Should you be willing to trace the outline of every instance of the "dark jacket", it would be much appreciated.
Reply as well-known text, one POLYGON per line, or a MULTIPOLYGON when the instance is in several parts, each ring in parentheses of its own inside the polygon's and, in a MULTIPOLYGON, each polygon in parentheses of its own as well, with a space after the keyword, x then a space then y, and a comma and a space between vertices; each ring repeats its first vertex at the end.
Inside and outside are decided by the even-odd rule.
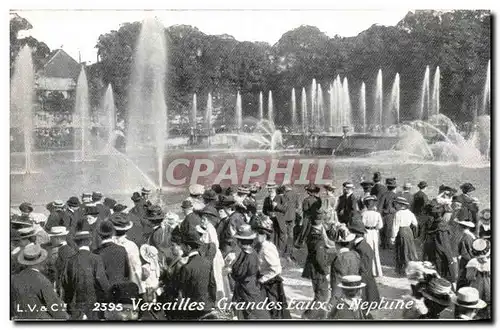
POLYGON ((330 260, 325 243, 321 231, 316 229, 317 228, 312 227, 306 241, 307 247, 307 255, 306 260, 302 274, 302 278, 312 279, 316 279, 322 276, 328 275, 330 271, 330 260))
POLYGON ((387 191, 387 187, 383 184, 379 182, 377 183, 375 183, 371 190, 371 195, 372 195, 376 196, 379 201, 382 197, 387 191))
POLYGON ((322 202, 320 197, 312 195, 308 195, 304 200, 302 204, 303 220, 301 226, 300 231, 297 237, 295 244, 296 247, 301 247, 304 243, 308 236, 311 228, 311 217, 315 216, 322 205, 322 202))
POLYGON ((68 309, 73 318, 80 318, 82 313, 86 314, 88 318, 92 318, 92 310, 95 302, 106 301, 108 292, 110 287, 101 257, 86 250, 79 250, 75 255, 69 258, 66 267, 62 280, 62 285, 64 292, 63 298, 64 302, 68 304, 68 309))
POLYGON ((478 218, 478 213, 479 209, 477 204, 475 204, 470 196, 464 194, 460 194, 462 195, 457 196, 457 201, 461 203, 462 207, 460 211, 457 215, 458 220, 463 221, 472 221, 473 223, 477 224, 478 218))
POLYGON ((44 227, 47 232, 50 231, 51 228, 55 226, 63 226, 67 228, 70 228, 71 219, 69 214, 62 210, 58 211, 51 212, 44 227))
POLYGON ((348 196, 344 194, 339 197, 338 202, 336 209, 337 214, 339 222, 346 224, 350 223, 352 216, 354 212, 358 211, 357 198, 354 194, 348 196))
POLYGON ((271 218, 276 218, 280 220, 282 220, 285 213, 286 207, 286 201, 284 197, 284 195, 276 195, 272 201, 270 197, 271 196, 266 196, 263 203, 262 213, 265 215, 269 216, 271 218), (275 206, 273 206, 273 202, 275 202, 278 204, 275 206))
POLYGON ((417 217, 423 214, 424 214, 425 207, 429 202, 429 200, 427 194, 421 190, 414 194, 413 198, 413 202, 411 210, 415 215, 417 217))
POLYGON ((396 198, 397 198, 397 194, 393 191, 387 191, 382 197, 379 201, 378 207, 378 211, 380 212, 383 217, 391 215, 392 217, 396 213, 396 209, 394 207, 393 203, 396 198))
POLYGON ((191 313, 192 317, 186 317, 189 318, 197 318, 205 313, 210 312, 215 305, 216 295, 216 286, 212 264, 209 260, 196 253, 196 254, 189 256, 187 263, 179 270, 177 281, 181 295, 185 298, 189 298, 193 301, 199 303, 204 302, 203 314, 199 311, 191 313))
POLYGON ((452 282, 455 282, 457 277, 455 266, 453 263, 453 253, 451 248, 449 227, 443 220, 437 219, 432 222, 427 231, 426 241, 424 242, 423 251, 423 257, 424 261, 429 261, 434 264, 437 272, 440 276, 452 282))
POLYGON ((284 197, 287 202, 284 217, 285 221, 295 221, 296 217, 296 214, 300 207, 298 195, 293 191, 287 191, 284 193, 284 197))
POLYGON ((94 250, 94 254, 99 255, 102 259, 106 275, 110 285, 114 284, 128 281, 130 274, 130 270, 129 266, 127 253, 124 247, 118 245, 112 242, 106 242, 96 249, 94 250))
POLYGON ((193 212, 193 213, 188 214, 180 225, 180 230, 181 234, 186 234, 190 232, 196 231, 196 227, 197 225, 201 225, 201 219, 199 215, 197 213, 193 212))
POLYGON ((217 210, 213 204, 211 203, 209 203, 205 205, 204 210, 209 211, 210 211, 210 214, 205 214, 206 217, 211 224, 216 228, 220 220, 219 214, 217 210))
POLYGON ((64 245, 58 248, 58 254, 57 258, 55 262, 56 282, 56 290, 60 295, 62 292, 62 288, 61 283, 62 277, 64 273, 66 264, 69 258, 74 255, 76 254, 76 252, 71 246, 67 245, 64 245))
POLYGON ((359 254, 361 260, 360 275, 362 276, 362 280, 366 285, 364 292, 364 300, 372 302, 373 301, 379 301, 380 297, 378 288, 372 272, 372 268, 374 256, 374 252, 365 239, 363 239, 355 244, 353 250, 359 254))
POLYGON ((11 277, 11 316, 16 319, 30 319, 34 320, 43 319, 69 319, 68 315, 64 310, 64 304, 54 291, 51 282, 42 274, 32 268, 26 268, 19 273, 11 277), (46 307, 46 310, 41 310, 42 305, 46 307), (37 308, 33 311, 29 310, 35 308, 37 308))

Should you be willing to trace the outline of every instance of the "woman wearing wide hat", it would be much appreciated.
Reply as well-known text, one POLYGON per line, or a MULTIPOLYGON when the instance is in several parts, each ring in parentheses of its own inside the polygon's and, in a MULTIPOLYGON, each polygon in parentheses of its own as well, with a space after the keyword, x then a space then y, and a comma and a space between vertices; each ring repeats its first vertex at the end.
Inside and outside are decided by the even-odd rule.
POLYGON ((459 289, 456 295, 452 297, 452 301, 455 306, 455 318, 463 320, 474 320, 476 316, 477 311, 483 309, 487 306, 487 303, 479 298, 479 293, 476 288, 468 287, 464 287, 459 289))
POLYGON ((414 239, 414 232, 418 227, 418 223, 413 213, 408 209, 409 203, 404 197, 398 196, 393 203, 397 211, 395 214, 392 231, 391 244, 395 244, 395 250, 396 272, 403 275, 407 266, 409 261, 418 261, 418 256, 416 250, 414 239))
POLYGON ((429 282, 424 285, 420 286, 419 293, 424 297, 424 303, 427 308, 428 312, 420 317, 420 319, 439 319, 442 311, 443 311, 452 304, 452 284, 445 279, 441 278, 432 278, 429 282))
POLYGON ((479 218, 477 232, 477 236, 484 239, 491 240, 491 210, 489 208, 481 210, 479 218))
MULTIPOLYGON (((283 280, 281 276, 281 263, 278 250, 272 242, 273 222, 266 216, 258 213, 256 221, 257 241, 257 248, 259 260, 259 275, 258 280, 265 290, 268 300, 275 303, 280 302, 283 306, 287 306, 287 302, 283 284, 283 280)), ((289 311, 285 308, 281 309, 278 308, 270 310, 271 318, 274 319, 290 319, 291 317, 289 311)))
MULTIPOLYGON (((231 275, 235 282, 232 302, 237 302, 249 303, 254 302, 256 304, 266 299, 266 293, 260 284, 257 279, 259 264, 259 258, 257 253, 252 246, 257 235, 252 230, 250 225, 241 225, 238 229, 234 237, 238 241, 241 251, 233 264, 232 268, 231 275)), ((270 315, 268 311, 264 309, 250 308, 240 310, 236 310, 235 313, 239 319, 269 319, 270 315)))
POLYGON ((476 288, 479 292, 479 297, 487 303, 488 307, 482 310, 478 314, 478 318, 485 319, 491 319, 491 268, 490 245, 489 241, 480 238, 473 241, 472 247, 475 257, 468 262, 466 266, 466 277, 469 282, 469 286, 476 288))

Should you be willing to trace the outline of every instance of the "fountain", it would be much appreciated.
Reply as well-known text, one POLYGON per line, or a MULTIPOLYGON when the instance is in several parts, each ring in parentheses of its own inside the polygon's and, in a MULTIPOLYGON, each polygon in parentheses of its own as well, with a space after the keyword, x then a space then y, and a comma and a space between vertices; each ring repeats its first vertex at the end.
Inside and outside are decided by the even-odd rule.
POLYGON ((483 94, 483 99, 482 104, 481 111, 478 116, 485 115, 486 115, 490 113, 491 101, 491 60, 488 61, 487 71, 484 89, 483 94))
POLYGON ((421 96, 420 106, 420 110, 419 114, 416 119, 423 120, 427 119, 429 117, 430 107, 430 70, 429 66, 426 66, 426 68, 422 85, 421 96))
POLYGON ((316 110, 317 116, 316 121, 317 125, 317 129, 319 132, 323 131, 324 127, 324 118, 323 97, 322 87, 319 83, 317 86, 317 112, 316 110))
POLYGON ((197 96, 195 92, 193 95, 192 103, 191 120, 191 126, 193 130, 196 130, 197 126, 197 96))
POLYGON ((291 111, 292 115, 291 122, 292 129, 296 129, 298 125, 297 122, 296 98, 295 94, 295 90, 296 89, 292 88, 291 97, 291 111))
POLYGON ((74 112, 77 118, 77 126, 79 123, 80 135, 74 134, 75 147, 80 145, 80 155, 75 152, 75 161, 88 161, 92 156, 92 149, 91 128, 92 126, 89 105, 88 84, 84 66, 82 66, 77 82, 75 104, 74 112))
POLYGON ((209 91, 207 98, 206 108, 205 117, 206 128, 209 138, 212 134, 212 119, 213 115, 212 96, 210 92, 209 91))
POLYGON ((307 106, 307 99, 306 92, 305 88, 302 88, 301 99, 301 116, 302 120, 301 122, 302 126, 302 130, 304 133, 307 132, 308 127, 307 106))
POLYGON ((271 124, 274 125, 274 121, 273 106, 272 91, 269 91, 268 98, 268 119, 271 124))
POLYGON ((263 120, 264 118, 264 116, 263 111, 264 113, 263 106, 263 95, 262 90, 259 94, 259 120, 263 120))
POLYGON ((24 154, 25 158, 24 174, 29 174, 33 172, 32 156, 33 134, 33 108, 34 86, 34 73, 31 49, 26 44, 19 53, 15 61, 11 87, 11 120, 10 124, 12 129, 18 130, 19 133, 23 133, 24 154))
MULTIPOLYGON (((101 125, 103 128, 105 139, 107 146, 112 146, 116 136, 115 132, 116 112, 113 91, 111 84, 109 84, 104 96, 102 103, 101 110, 101 114, 103 115, 104 121, 101 125)), ((105 148, 105 153, 110 154, 110 147, 105 148)))
POLYGON ((241 131, 242 125, 242 102, 240 93, 238 90, 236 100, 236 110, 235 108, 236 115, 235 113, 236 119, 236 131, 239 132, 241 131))
POLYGON ((374 110, 375 118, 374 122, 378 123, 382 128, 383 124, 383 82, 382 71, 383 70, 379 69, 376 80, 375 94, 374 105, 374 110))
POLYGON ((362 82, 360 90, 360 99, 359 103, 360 113, 362 120, 362 132, 366 132, 367 125, 366 124, 366 89, 365 84, 366 83, 362 82))
POLYGON ((433 82, 432 99, 431 104, 432 104, 431 108, 432 108, 431 116, 439 115, 440 111, 440 71, 439 66, 437 66, 434 77, 433 82))
POLYGON ((389 113, 385 115, 386 120, 386 124, 390 125, 395 124, 399 124, 400 120, 400 80, 399 73, 396 74, 393 85, 391 91, 389 109, 388 107, 389 113))
POLYGON ((315 79, 312 80, 311 91, 311 105, 310 120, 309 125, 311 126, 311 130, 314 130, 316 127, 316 120, 317 116, 316 111, 317 107, 316 96, 317 98, 317 93, 316 88, 317 90, 317 84, 315 79))
POLYGON ((143 21, 135 53, 133 67, 130 79, 127 137, 126 150, 129 157, 144 157, 144 149, 153 149, 155 164, 149 164, 148 169, 156 168, 158 179, 158 189, 162 189, 163 169, 163 161, 165 150, 165 143, 167 136, 167 109, 165 99, 165 84, 167 64, 167 49, 164 26, 154 18, 149 18, 143 21))
POLYGON ((351 104, 349 90, 347 77, 344 77, 342 85, 342 116, 343 118, 342 127, 346 126, 350 127, 351 125, 351 104))

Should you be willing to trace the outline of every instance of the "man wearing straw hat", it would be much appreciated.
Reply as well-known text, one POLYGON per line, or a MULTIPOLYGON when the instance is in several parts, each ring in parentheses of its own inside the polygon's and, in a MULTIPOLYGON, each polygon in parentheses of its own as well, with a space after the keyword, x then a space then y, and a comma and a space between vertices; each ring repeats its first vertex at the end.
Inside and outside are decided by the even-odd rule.
POLYGON ((346 320, 358 320, 373 319, 373 316, 358 306, 356 306, 357 300, 361 299, 361 291, 366 285, 362 280, 361 276, 357 275, 347 275, 342 277, 338 286, 342 291, 339 301, 332 309, 329 313, 328 317, 329 319, 346 320))
POLYGON ((474 320, 476 315, 477 311, 486 307, 487 303, 480 299, 478 290, 474 288, 470 287, 463 287, 458 290, 457 294, 451 297, 452 302, 455 306, 455 318, 463 320, 474 320))
POLYGON ((37 244, 29 244, 18 254, 18 263, 26 267, 20 273, 12 276, 11 281, 11 301, 12 299, 11 316, 15 319, 35 320, 44 319, 69 319, 68 315, 64 310, 64 303, 56 294, 51 283, 41 272, 44 266, 44 262, 47 257, 47 251, 43 249, 37 244), (35 310, 30 309, 29 306, 38 306, 35 310), (45 309, 38 308, 42 306, 49 307, 45 309))
POLYGON ((64 268, 68 259, 76 253, 74 249, 67 244, 67 236, 69 232, 64 226, 53 226, 49 232, 50 239, 50 243, 43 247, 48 251, 47 269, 49 276, 49 278, 55 285, 57 293, 61 293, 61 277, 64 271, 64 268))
POLYGON ((74 236, 75 243, 78 247, 76 254, 68 259, 62 279, 63 297, 64 301, 68 306, 68 310, 73 320, 98 320, 98 312, 94 311, 94 304, 97 302, 105 302, 108 291, 110 287, 101 257, 90 252, 90 246, 92 237, 88 231, 77 231, 74 236))
POLYGON ((339 223, 349 224, 352 218, 353 212, 359 211, 356 196, 353 194, 354 190, 354 185, 348 181, 343 183, 343 195, 339 196, 338 203, 336 209, 337 214, 339 223))
POLYGON ((452 301, 451 299, 452 295, 452 284, 445 279, 441 278, 433 278, 426 284, 421 286, 419 292, 424 298, 424 303, 428 310, 427 314, 421 315, 419 319, 439 319, 441 312, 451 305, 452 301))

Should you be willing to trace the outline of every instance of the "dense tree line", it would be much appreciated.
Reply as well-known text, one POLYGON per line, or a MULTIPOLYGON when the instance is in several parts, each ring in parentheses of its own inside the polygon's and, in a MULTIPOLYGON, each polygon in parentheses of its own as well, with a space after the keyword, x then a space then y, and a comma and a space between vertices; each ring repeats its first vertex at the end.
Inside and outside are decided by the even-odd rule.
MULTIPOLYGON (((215 106, 222 110, 222 122, 228 124, 234 123, 234 109, 237 90, 242 94, 244 116, 257 116, 259 91, 263 91, 265 108, 267 110, 267 92, 272 89, 275 110, 276 122, 285 125, 290 123, 289 109, 291 88, 295 86, 298 106, 300 110, 300 91, 304 86, 309 91, 313 77, 322 85, 327 101, 327 87, 337 75, 348 78, 353 109, 357 109, 361 83, 365 81, 367 96, 367 112, 371 111, 377 71, 382 68, 384 91, 387 100, 396 72, 401 76, 401 119, 414 119, 420 100, 422 82, 426 66, 431 66, 431 79, 438 65, 441 72, 441 112, 459 122, 471 120, 476 98, 480 100, 486 77, 487 62, 491 57, 491 17, 489 11, 459 11, 446 12, 428 11, 409 12, 396 26, 384 26, 374 25, 354 37, 345 38, 337 35, 331 38, 314 26, 302 26, 285 33, 276 44, 272 45, 262 42, 241 42, 228 35, 208 35, 191 26, 179 25, 166 28, 168 72, 165 84, 169 114, 187 117, 192 105, 192 94, 197 93, 199 111, 204 112, 207 92, 212 92, 215 106)), ((134 53, 141 27, 141 22, 123 24, 118 31, 111 31, 100 36, 96 45, 99 61, 87 68, 94 105, 98 103, 108 83, 112 84, 118 109, 122 115, 127 108, 127 94, 134 53)))

